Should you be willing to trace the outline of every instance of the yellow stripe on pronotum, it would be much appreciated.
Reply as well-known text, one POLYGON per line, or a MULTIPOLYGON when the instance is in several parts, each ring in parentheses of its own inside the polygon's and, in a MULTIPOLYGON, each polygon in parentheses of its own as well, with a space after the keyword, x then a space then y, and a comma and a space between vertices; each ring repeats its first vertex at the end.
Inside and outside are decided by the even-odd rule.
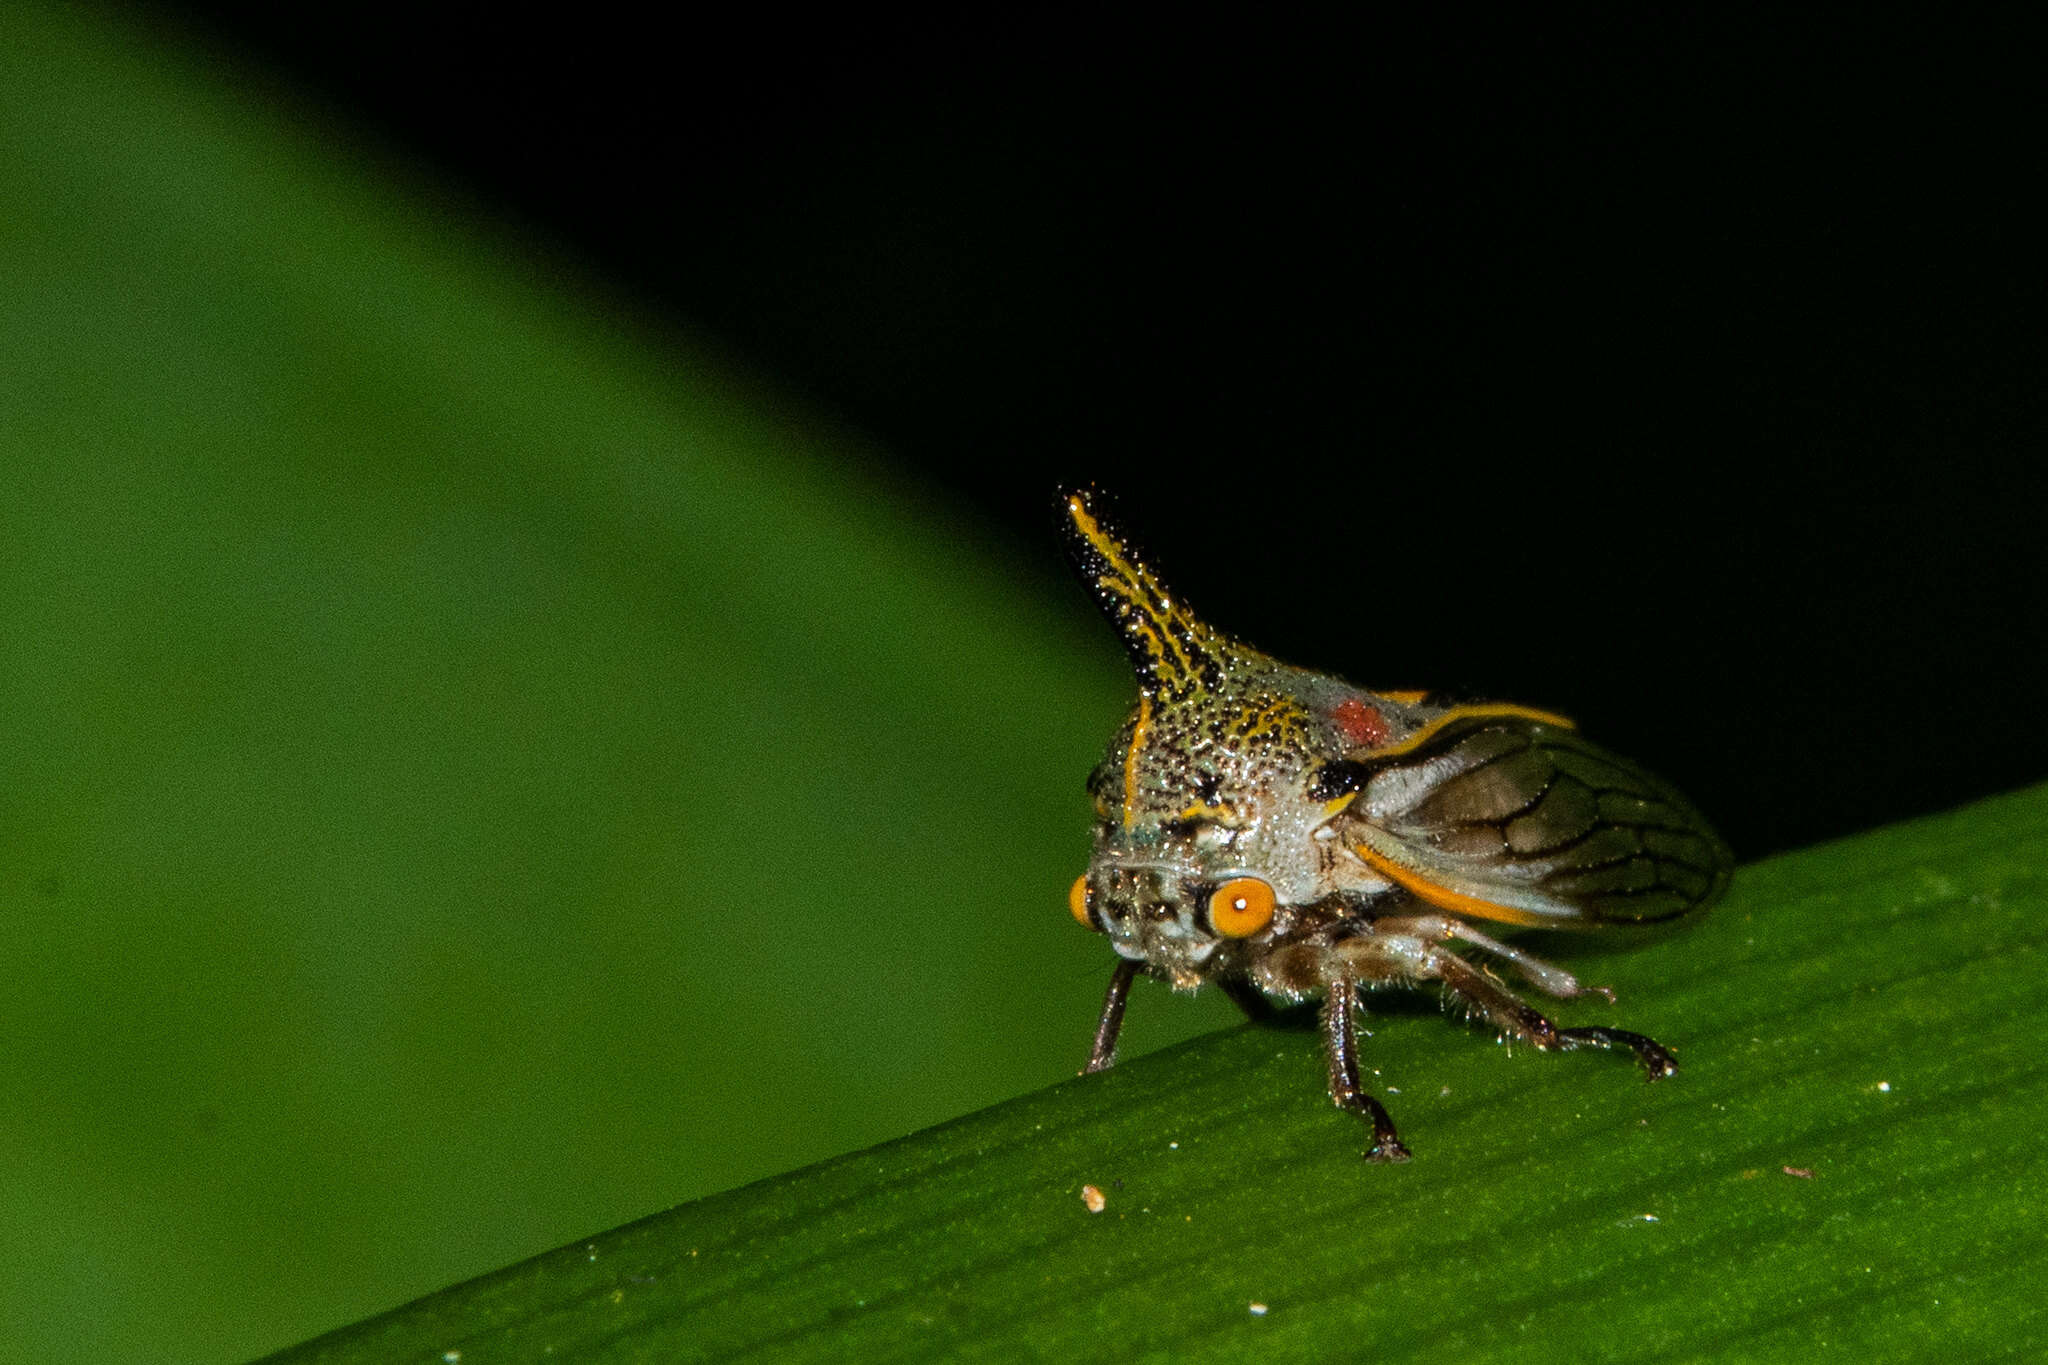
POLYGON ((1138 769, 1141 752, 1152 716, 1152 704, 1149 696, 1141 694, 1139 706, 1124 764, 1124 797, 1122 807, 1122 822, 1124 829, 1130 830, 1138 800, 1138 769))
POLYGON ((1098 564, 1084 567, 1099 602, 1129 646, 1136 645, 1149 657, 1148 680, 1157 690, 1178 694, 1200 686, 1206 670, 1219 664, 1218 650, 1226 643, 1219 634, 1184 608, 1158 579, 1094 513, 1081 494, 1071 494, 1065 502, 1071 530, 1092 553, 1098 564), (1113 598, 1118 605, 1113 611, 1109 600, 1113 598))
POLYGON ((1400 757, 1424 746, 1451 725, 1476 719, 1505 718, 1525 719, 1566 729, 1576 729, 1575 723, 1568 718, 1549 711, 1508 703, 1482 703, 1458 706, 1431 720, 1413 733, 1388 746, 1372 749, 1365 757, 1372 761, 1400 757))

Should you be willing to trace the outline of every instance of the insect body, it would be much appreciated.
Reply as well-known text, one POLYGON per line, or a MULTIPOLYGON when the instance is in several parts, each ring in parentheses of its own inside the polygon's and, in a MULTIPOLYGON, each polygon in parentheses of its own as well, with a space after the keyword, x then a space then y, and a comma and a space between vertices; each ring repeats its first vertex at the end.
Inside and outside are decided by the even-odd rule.
POLYGON ((1665 783, 1584 740, 1564 717, 1517 704, 1457 703, 1414 692, 1370 692, 1328 675, 1292 667, 1241 644, 1193 616, 1102 518, 1094 494, 1076 490, 1065 497, 1068 551, 1133 660, 1140 698, 1088 782, 1098 820, 1088 872, 1073 884, 1069 907, 1082 925, 1106 935, 1118 956, 1086 1070, 1110 1067, 1130 985, 1140 970, 1187 990, 1215 981, 1250 1014, 1320 994, 1332 1100, 1372 1125, 1371 1161, 1409 1159, 1386 1109, 1360 1086, 1353 1017, 1362 989, 1435 981, 1504 1035, 1549 1050, 1628 1048, 1653 1080, 1675 1072, 1672 1054, 1648 1037, 1612 1028, 1560 1028, 1450 946, 1459 942, 1510 965, 1533 987, 1557 998, 1608 993, 1483 932, 1472 920, 1573 928, 1664 920, 1709 903, 1727 882, 1731 855, 1697 812, 1665 783))

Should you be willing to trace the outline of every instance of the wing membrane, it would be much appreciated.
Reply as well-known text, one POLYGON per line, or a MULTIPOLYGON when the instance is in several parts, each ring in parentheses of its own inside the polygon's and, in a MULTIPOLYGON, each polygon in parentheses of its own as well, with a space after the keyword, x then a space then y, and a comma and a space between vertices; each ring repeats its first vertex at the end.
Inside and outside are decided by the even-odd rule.
POLYGON ((1421 898, 1448 909, 1517 923, 1642 922, 1671 918, 1711 901, 1724 886, 1733 861, 1727 849, 1695 809, 1660 779, 1586 741, 1570 727, 1474 707, 1480 714, 1433 725, 1428 739, 1389 758, 1355 753, 1350 761, 1363 777, 1358 797, 1338 820, 1338 832, 1362 859, 1421 898))

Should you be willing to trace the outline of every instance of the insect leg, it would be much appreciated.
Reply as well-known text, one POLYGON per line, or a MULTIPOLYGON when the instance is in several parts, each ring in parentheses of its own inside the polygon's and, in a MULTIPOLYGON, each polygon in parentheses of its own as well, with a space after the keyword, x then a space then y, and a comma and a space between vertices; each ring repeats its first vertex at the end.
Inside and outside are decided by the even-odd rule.
POLYGON ((1465 921, 1442 915, 1429 914, 1377 921, 1379 932, 1391 935, 1411 935, 1434 942, 1452 939, 1462 940, 1513 964, 1531 985, 1554 997, 1568 999, 1588 994, 1599 994, 1612 1003, 1613 993, 1609 988, 1584 986, 1571 973, 1484 933, 1465 921))
POLYGON ((1322 1012, 1331 1096, 1335 1105, 1363 1117, 1373 1128, 1373 1144, 1364 1154, 1367 1160, 1378 1162, 1406 1162, 1412 1155, 1399 1138, 1391 1117, 1378 1100, 1364 1091, 1360 1084, 1355 1035, 1356 982, 1348 976, 1340 976, 1328 984, 1322 1012))
POLYGON ((1138 964, 1131 959, 1119 959, 1109 984, 1095 1034, 1091 1056, 1081 1075, 1107 1070, 1114 1062, 1116 1045, 1121 1026, 1129 992, 1138 964))
POLYGON ((1580 1027, 1558 1030, 1559 1045, 1562 1050, 1572 1050, 1579 1047, 1627 1048, 1633 1051, 1645 1071, 1647 1080, 1655 1080, 1675 1074, 1678 1068, 1675 1058, 1665 1047, 1646 1036, 1629 1031, 1604 1027, 1580 1027))
POLYGON ((1671 1053, 1649 1037, 1624 1030, 1597 1027, 1558 1029, 1548 1018, 1481 971, 1449 951, 1440 948, 1433 953, 1429 968, 1447 987, 1472 1004, 1494 1026, 1543 1050, 1569 1051, 1583 1047, 1626 1048, 1634 1052, 1650 1081, 1676 1073, 1677 1064, 1671 1053))

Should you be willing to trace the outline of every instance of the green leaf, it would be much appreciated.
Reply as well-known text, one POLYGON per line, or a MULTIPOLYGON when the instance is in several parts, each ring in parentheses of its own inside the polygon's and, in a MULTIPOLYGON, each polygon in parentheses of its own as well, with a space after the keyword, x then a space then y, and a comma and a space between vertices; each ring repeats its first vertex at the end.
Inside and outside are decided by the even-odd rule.
MULTIPOLYGON (((1619 1006, 1569 1006, 1569 1019, 1612 1018, 1670 1043, 1683 1070, 1652 1088, 1613 1055, 1511 1053, 1433 1011, 1383 997, 1368 1056, 1417 1159, 1402 1168, 1362 1163, 1363 1127, 1328 1107, 1312 1029, 1246 1025, 870 1150, 678 1208, 441 1293, 277 1357, 292 1362, 765 1359, 1172 1358, 1514 1360, 2032 1357, 2048 1346, 2039 1194, 2048 1175, 2048 1013, 2042 1005, 2048 906, 2048 786, 1745 868, 1725 904, 1647 946, 1589 939, 1574 964, 1619 991, 1619 1006), (1083 1206, 1089 1184, 1105 1195, 1100 1213, 1083 1206)), ((1174 1009, 1163 990, 1136 998, 1134 1009, 1174 1009)))

